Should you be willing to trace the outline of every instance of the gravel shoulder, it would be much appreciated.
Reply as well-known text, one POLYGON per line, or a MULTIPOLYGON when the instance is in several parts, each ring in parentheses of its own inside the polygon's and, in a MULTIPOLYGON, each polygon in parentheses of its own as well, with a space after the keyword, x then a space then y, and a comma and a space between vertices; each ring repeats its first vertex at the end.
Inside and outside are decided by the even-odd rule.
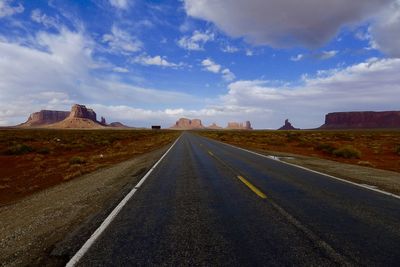
POLYGON ((63 266, 68 260, 90 236, 108 214, 162 155, 170 145, 136 157, 108 168, 102 169, 29 196, 16 203, 0 208, 0 266, 63 266))
POLYGON ((259 150, 251 149, 254 151, 261 154, 272 156, 276 156, 279 160, 304 167, 320 172, 340 178, 368 186, 395 194, 400 196, 400 173, 367 167, 354 165, 352 164, 341 163, 334 161, 288 153, 259 150))

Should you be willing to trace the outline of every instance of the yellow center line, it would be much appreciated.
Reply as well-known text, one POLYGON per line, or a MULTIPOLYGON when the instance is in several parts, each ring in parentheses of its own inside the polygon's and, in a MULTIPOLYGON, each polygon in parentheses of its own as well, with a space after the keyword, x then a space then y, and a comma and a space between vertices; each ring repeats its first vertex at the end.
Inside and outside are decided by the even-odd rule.
MULTIPOLYGON (((237 175, 237 178, 242 182, 251 190, 261 198, 265 199, 268 197, 256 187, 247 180, 242 176, 241 175, 237 175)), ((208 150, 207 153, 224 165, 229 168, 232 172, 236 172, 237 173, 234 169, 216 156, 215 157, 212 151, 208 150)))
POLYGON ((256 194, 261 198, 265 199, 266 198, 267 198, 265 194, 258 189, 258 188, 253 185, 247 180, 243 177, 239 175, 236 177, 241 181, 256 194))

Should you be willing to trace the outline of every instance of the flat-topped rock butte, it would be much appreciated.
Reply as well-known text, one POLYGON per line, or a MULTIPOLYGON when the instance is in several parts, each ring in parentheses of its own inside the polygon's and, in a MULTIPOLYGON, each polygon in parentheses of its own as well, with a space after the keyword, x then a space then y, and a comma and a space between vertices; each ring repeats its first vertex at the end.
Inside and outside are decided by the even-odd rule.
POLYGON ((400 128, 400 111, 384 111, 380 112, 368 111, 363 111, 359 112, 338 112, 330 113, 325 116, 325 124, 320 127, 322 129, 336 129, 377 128, 400 128))

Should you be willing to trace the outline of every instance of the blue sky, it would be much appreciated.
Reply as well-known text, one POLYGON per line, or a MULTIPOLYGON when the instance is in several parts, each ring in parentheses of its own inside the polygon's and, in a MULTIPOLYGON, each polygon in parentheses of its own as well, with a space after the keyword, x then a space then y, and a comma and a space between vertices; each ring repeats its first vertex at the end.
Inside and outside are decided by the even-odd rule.
POLYGON ((0 125, 13 125, 25 121, 29 113, 43 109, 68 110, 73 103, 85 104, 110 121, 120 121, 133 126, 147 126, 158 123, 167 128, 181 117, 200 118, 205 125, 215 122, 224 127, 228 121, 241 121, 250 120, 255 128, 279 128, 287 117, 298 128, 320 127, 327 112, 362 110, 399 110, 400 90, 400 4, 399 0, 355 0, 350 3, 344 0, 247 0, 193 0, 171 1, 109 0, 60 0, 38 1, 0 0, 0 125))

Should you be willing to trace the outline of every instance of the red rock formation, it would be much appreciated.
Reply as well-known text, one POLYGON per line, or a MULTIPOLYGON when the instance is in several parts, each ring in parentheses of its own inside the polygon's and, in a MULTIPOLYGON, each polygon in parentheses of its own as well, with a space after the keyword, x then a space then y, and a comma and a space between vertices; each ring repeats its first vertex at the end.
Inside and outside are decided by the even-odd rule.
POLYGON ((195 128, 193 129, 200 128, 204 128, 200 119, 195 119, 191 120, 191 125, 190 123, 191 128, 195 128))
POLYGON ((24 127, 39 127, 39 126, 52 124, 63 120, 68 117, 69 113, 68 111, 62 111, 46 110, 42 110, 38 112, 36 112, 31 114, 26 122, 19 125, 19 126, 24 127))
POLYGON ((219 126, 215 123, 211 124, 211 125, 207 127, 207 129, 211 129, 218 130, 223 129, 223 128, 219 126))
POLYGON ((95 122, 97 122, 97 117, 95 112, 91 109, 86 108, 86 106, 84 105, 75 104, 74 106, 73 104, 71 111, 69 115, 69 118, 82 118, 91 120, 95 122))
POLYGON ((297 128, 293 127, 291 123, 290 123, 288 119, 286 119, 285 122, 285 124, 280 128, 277 130, 300 130, 297 128))
POLYGON ((232 122, 228 122, 226 129, 239 130, 252 130, 251 124, 250 121, 246 121, 245 123, 232 122))
POLYGON ((199 119, 195 119, 191 120, 186 118, 181 118, 170 128, 173 129, 182 129, 186 130, 195 129, 201 129, 205 128, 202 124, 201 120, 199 119))
POLYGON ((25 127, 35 127, 58 128, 103 128, 108 125, 106 125, 106 120, 101 116, 101 122, 97 121, 96 113, 91 109, 86 108, 86 106, 76 104, 71 107, 71 112, 63 111, 42 110, 42 111, 31 114, 28 120, 24 123, 18 126, 25 127))
POLYGON ((62 121, 46 126, 49 128, 59 128, 63 129, 67 128, 76 129, 95 129, 104 128, 105 126, 101 124, 97 121, 96 114, 92 109, 88 109, 83 105, 76 104, 72 106, 72 107, 68 117, 62 121))
POLYGON ((325 120, 325 124, 319 128, 326 129, 342 129, 365 128, 400 128, 400 111, 390 111, 378 112, 366 111, 364 112, 340 112, 330 113, 326 115, 325 120))

